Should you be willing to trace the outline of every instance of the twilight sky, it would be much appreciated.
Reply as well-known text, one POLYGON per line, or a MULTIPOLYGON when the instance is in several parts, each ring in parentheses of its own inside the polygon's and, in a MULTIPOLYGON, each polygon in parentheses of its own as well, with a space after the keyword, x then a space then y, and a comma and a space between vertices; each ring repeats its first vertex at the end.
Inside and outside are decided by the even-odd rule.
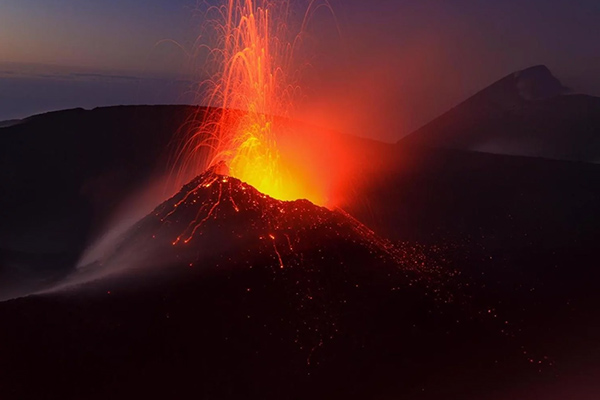
MULTIPOLYGON (((546 64, 564 84, 580 92, 600 94, 600 2, 596 0, 331 0, 342 33, 338 36, 333 18, 323 10, 310 26, 312 53, 306 102, 299 107, 299 117, 351 133, 388 140, 398 139, 494 81, 516 70, 537 64, 546 64)), ((194 100, 190 93, 189 57, 172 40, 189 50, 197 36, 203 18, 195 12, 197 0, 0 0, 0 120, 24 117, 34 113, 63 108, 142 103, 185 103, 194 100)))

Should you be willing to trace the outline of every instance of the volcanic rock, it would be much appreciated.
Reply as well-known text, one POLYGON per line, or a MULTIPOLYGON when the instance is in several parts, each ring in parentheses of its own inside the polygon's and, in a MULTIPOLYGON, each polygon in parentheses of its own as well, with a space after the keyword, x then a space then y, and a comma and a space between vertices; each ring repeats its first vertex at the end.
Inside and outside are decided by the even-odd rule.
MULTIPOLYGON (((420 249, 392 246, 341 210, 333 211, 302 200, 281 202, 234 178, 220 174, 214 169, 200 175, 126 233, 113 253, 73 274, 64 286, 44 293, 0 304, 0 317, 9 326, 0 337, 2 355, 12 363, 0 363, 0 393, 3 398, 38 396, 42 388, 61 398, 127 398, 135 394, 147 396, 181 396, 194 389, 200 398, 240 398, 281 398, 291 391, 309 392, 308 387, 330 390, 353 375, 353 364, 362 369, 376 361, 352 362, 353 356, 372 357, 364 348, 372 329, 389 323, 389 316, 397 327, 395 344, 414 357, 419 353, 408 344, 415 334, 415 312, 423 316, 437 308, 443 294, 435 277, 443 275, 420 249), (28 376, 35 376, 40 385, 29 385, 28 376)), ((373 342, 379 355, 388 350, 373 342)))
MULTIPOLYGON (((17 272, 62 283, 65 273, 71 278, 61 289, 0 303, 0 399, 45 398, 76 399, 137 398, 253 398, 270 399, 459 398, 470 399, 527 397, 536 387, 554 392, 557 384, 571 395, 569 376, 581 377, 581 371, 597 371, 599 352, 597 241, 600 229, 598 165, 412 146, 397 146, 355 139, 358 156, 377 169, 362 169, 349 188, 342 208, 391 241, 381 239, 343 211, 320 208, 306 201, 282 202, 263 195, 244 183, 211 170, 196 179, 122 236, 113 252, 72 274, 72 270, 99 221, 104 222, 135 184, 146 182, 161 165, 159 158, 172 135, 197 108, 183 107, 124 107, 89 111, 75 110, 36 117, 0 132, 1 220, 0 285, 14 283, 17 272), (92 207, 86 193, 101 194, 92 207)), ((530 101, 539 105, 567 97, 530 101)), ((595 396, 593 386, 577 385, 595 396)))

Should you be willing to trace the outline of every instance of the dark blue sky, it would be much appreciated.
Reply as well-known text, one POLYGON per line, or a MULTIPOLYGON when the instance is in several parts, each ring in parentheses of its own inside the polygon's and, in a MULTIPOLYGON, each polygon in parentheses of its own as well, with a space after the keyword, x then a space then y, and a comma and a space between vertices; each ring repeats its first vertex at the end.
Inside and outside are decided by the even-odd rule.
MULTIPOLYGON (((309 101, 301 111, 305 118, 355 133, 378 131, 373 135, 391 140, 411 130, 504 75, 535 64, 545 64, 567 85, 579 91, 600 95, 600 1, 594 0, 501 0, 405 0, 331 0, 343 35, 337 36, 332 17, 322 12, 311 26, 313 52, 311 85, 306 90, 309 101)), ((146 102, 169 103, 190 101, 184 90, 190 64, 185 52, 164 39, 172 39, 189 50, 196 37, 203 18, 195 13, 197 2, 192 0, 0 0, 0 120, 63 107, 146 102), (99 72, 106 75, 127 75, 137 78, 136 82, 109 78, 92 80, 71 79, 74 71, 99 72), (44 66, 49 64, 69 67, 64 69, 44 66), (60 96, 55 96, 60 86, 66 88, 60 96)))

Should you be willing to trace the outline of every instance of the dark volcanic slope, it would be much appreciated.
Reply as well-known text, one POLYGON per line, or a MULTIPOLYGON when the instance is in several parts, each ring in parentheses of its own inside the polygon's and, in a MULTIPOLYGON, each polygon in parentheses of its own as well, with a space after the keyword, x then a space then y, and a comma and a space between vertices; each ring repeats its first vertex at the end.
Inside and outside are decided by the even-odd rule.
POLYGON ((59 276, 70 270, 86 244, 92 240, 121 202, 131 194, 148 185, 150 179, 164 174, 167 169, 167 159, 170 153, 169 144, 178 130, 194 123, 195 112, 202 109, 185 106, 132 106, 101 108, 90 110, 78 109, 49 113, 28 118, 13 126, 0 128, 0 266, 0 298, 22 285, 37 285, 38 281, 59 276))
MULTIPOLYGON (((104 278, 67 290, 0 303, 0 398, 189 398, 317 398, 505 399, 509 398, 598 399, 600 297, 598 293, 597 240, 600 234, 600 168, 596 165, 411 146, 396 146, 348 138, 347 147, 353 150, 355 175, 346 188, 344 209, 396 244, 392 248, 342 212, 332 212, 304 202, 283 203, 272 200, 238 181, 214 174, 199 178, 137 225, 112 255, 95 266, 104 278)), ((12 270, 35 277, 69 271, 93 227, 116 206, 136 182, 165 167, 157 156, 191 111, 188 107, 127 107, 48 114, 0 131, 2 162, 12 163, 1 169, 3 231, 0 255, 1 284, 17 281, 12 270), (32 234, 14 246, 19 228, 32 234), (100 201, 92 202, 86 188, 91 185, 100 201), (41 243, 54 238, 62 246, 41 243)), ((81 271, 75 278, 89 278, 90 269, 81 271)))
MULTIPOLYGON (((129 396, 174 396, 192 392, 197 398, 281 398, 297 391, 305 396, 313 390, 321 390, 310 397, 328 398, 330 393, 341 391, 351 394, 362 387, 340 388, 345 379, 359 372, 365 383, 373 379, 366 368, 378 362, 363 348, 372 328, 386 321, 386 317, 372 318, 393 301, 394 320, 399 318, 397 344, 402 349, 417 335, 415 323, 441 305, 441 282, 450 275, 437 268, 437 264, 418 249, 394 248, 343 212, 327 210, 304 200, 285 202, 274 200, 238 180, 208 171, 190 183, 127 233, 113 255, 73 277, 74 282, 85 281, 93 268, 102 271, 93 281, 64 290, 0 304, 0 318, 11 327, 0 335, 2 359, 11 363, 0 362, 0 395, 4 398, 39 396, 50 398, 125 398, 129 396), (32 375, 41 385, 27 385, 32 375), (350 360, 357 355, 367 358, 357 363, 350 360), (43 331, 43 340, 35 339, 43 331)), ((494 337, 502 343, 502 335, 494 337)), ((407 354, 417 354, 406 348, 407 354)))
MULTIPOLYGON (((502 399, 508 391, 554 383, 557 374, 576 373, 580 367, 593 365, 599 353, 592 346, 596 336, 598 296, 578 280, 561 282, 562 291, 547 292, 554 282, 543 274, 532 281, 528 275, 500 263, 485 262, 482 258, 456 258, 457 250, 418 246, 391 246, 344 213, 317 207, 306 201, 279 202, 239 181, 210 171, 194 180, 128 232, 114 254, 74 276, 75 281, 89 277, 90 268, 102 271, 97 280, 61 291, 0 303, 0 317, 7 328, 0 331, 0 394, 2 398, 96 399, 161 398, 186 397, 231 399, 246 398, 269 399, 391 398, 404 397, 436 400, 442 397, 473 399, 502 399), (452 277, 451 267, 462 270, 465 277, 452 277)), ((560 278, 562 271, 549 271, 560 278)))
MULTIPOLYGON (((209 260, 224 264, 227 269, 251 266, 258 259, 262 260, 259 264, 270 265, 281 272, 301 268, 303 275, 324 265, 344 269, 350 253, 361 259, 361 263, 369 264, 374 261, 393 265, 392 270, 402 264, 404 277, 410 268, 416 272, 419 262, 405 257, 387 241, 376 236, 373 232, 341 210, 332 211, 315 205, 306 200, 288 202, 276 200, 259 192, 251 186, 237 179, 216 173, 214 167, 193 180, 173 197, 162 204, 125 234, 113 253, 98 261, 103 265, 94 265, 82 269, 85 276, 85 270, 118 271, 126 264, 125 272, 140 267, 146 268, 156 266, 161 271, 165 270, 164 266, 200 267, 209 260), (317 258, 307 258, 309 254, 318 254, 317 258), (356 253, 364 253, 360 258, 356 253)), ((356 263, 357 259, 352 259, 351 264, 356 263)))
MULTIPOLYGON (((0 128, 0 183, 2 190, 0 201, 0 218, 5 222, 2 227, 13 226, 12 236, 20 236, 18 229, 26 229, 44 220, 43 225, 60 225, 45 236, 60 236, 65 221, 79 220, 83 226, 74 236, 81 238, 82 231, 91 224, 91 212, 97 217, 105 216, 126 193, 146 184, 153 173, 164 173, 169 155, 168 145, 179 128, 185 125, 196 108, 181 106, 102 107, 90 111, 81 109, 61 111, 31 117, 14 126, 0 128), (47 220, 49 215, 53 215, 54 219, 47 220)), ((56 243, 46 246, 42 238, 36 238, 38 243, 29 243, 30 246, 57 248, 56 243)), ((8 236, 2 228, 2 236, 8 236)))
POLYGON ((9 127, 17 124, 22 120, 7 120, 3 121, 0 121, 0 128, 9 127))
POLYGON ((565 95, 563 87, 545 66, 537 66, 511 74, 478 93, 405 138, 400 143, 507 154, 595 162, 600 162, 600 98, 584 95, 565 95))

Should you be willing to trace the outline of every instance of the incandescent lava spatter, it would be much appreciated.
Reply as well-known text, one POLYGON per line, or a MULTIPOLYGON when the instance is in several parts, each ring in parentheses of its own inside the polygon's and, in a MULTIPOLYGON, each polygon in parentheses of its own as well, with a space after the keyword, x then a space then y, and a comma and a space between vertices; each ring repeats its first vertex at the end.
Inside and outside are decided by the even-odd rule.
POLYGON ((161 281, 193 281, 212 274, 225 274, 235 281, 239 291, 258 296, 269 296, 268 302, 280 302, 286 305, 282 315, 271 316, 291 324, 296 332, 295 340, 301 347, 320 345, 324 339, 331 339, 338 330, 338 317, 351 307, 376 303, 380 294, 418 285, 438 296, 442 293, 434 287, 446 273, 434 263, 427 263, 423 254, 415 249, 400 248, 381 238, 342 210, 331 210, 313 204, 307 200, 280 201, 261 193, 251 186, 235 178, 220 174, 225 170, 215 166, 185 185, 180 192, 162 204, 125 234, 115 252, 91 268, 109 271, 128 280, 138 281, 134 285, 146 285, 151 276, 159 275, 161 281))

